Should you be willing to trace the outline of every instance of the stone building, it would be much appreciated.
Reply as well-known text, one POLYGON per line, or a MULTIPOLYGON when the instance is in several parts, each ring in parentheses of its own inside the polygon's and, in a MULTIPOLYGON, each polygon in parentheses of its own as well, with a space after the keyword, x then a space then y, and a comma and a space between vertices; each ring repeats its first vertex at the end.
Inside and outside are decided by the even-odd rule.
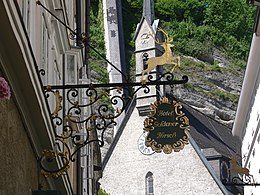
MULTIPOLYGON (((84 62, 85 53, 80 47, 79 36, 81 33, 80 28, 84 32, 86 25, 85 19, 86 5, 86 1, 56 1, 44 0, 40 1, 22 0, 4 0, 0 2, 0 24, 1 28, 0 35, 0 77, 5 78, 11 89, 11 99, 0 100, 0 157, 1 161, 0 178, 0 195, 6 195, 11 194, 15 195, 26 194, 61 194, 66 195, 79 194, 94 194, 96 190, 95 180, 93 172, 93 164, 89 165, 89 162, 94 161, 93 157, 93 153, 90 146, 82 150, 82 159, 79 154, 77 162, 69 164, 68 172, 57 178, 45 177, 42 174, 43 166, 47 169, 61 167, 66 163, 59 158, 53 160, 49 159, 41 164, 44 149, 57 152, 60 145, 57 145, 57 132, 55 133, 56 126, 52 120, 51 113, 58 113, 57 104, 54 99, 47 100, 43 90, 48 85, 53 85, 76 84, 88 82, 84 62), (77 28, 75 39, 70 39, 68 28, 73 29, 77 28), (54 16, 53 16, 38 3, 46 7, 54 16), (47 161, 52 162, 52 167, 49 166, 47 161)), ((67 109, 67 104, 62 106, 67 109)), ((74 130, 79 133, 85 133, 78 131, 74 130)))
MULTIPOLYGON (((244 78, 242 88, 235 119, 234 125, 232 131, 234 135, 239 137, 242 142, 241 152, 242 162, 242 166, 247 169, 249 169, 249 173, 253 176, 253 180, 249 179, 250 183, 260 183, 260 169, 259 165, 260 155, 259 149, 260 149, 260 106, 259 102, 260 96, 260 78, 259 73, 260 57, 259 53, 260 49, 260 33, 259 24, 260 20, 259 15, 259 8, 258 6, 255 22, 255 26, 248 59, 244 78)), ((245 195, 254 195, 260 193, 260 186, 245 186, 245 195)), ((259 3, 255 1, 249 1, 253 4, 259 6, 259 3)), ((247 183, 246 181, 243 183, 247 183)))
MULTIPOLYGON (((226 179, 227 175, 227 167, 223 167, 223 165, 229 166, 228 161, 225 157, 227 154, 232 155, 233 151, 229 151, 223 142, 230 141, 230 130, 225 133, 223 137, 219 137, 219 131, 209 130, 212 126, 222 128, 223 132, 227 129, 211 119, 209 119, 202 114, 190 109, 187 115, 191 121, 191 129, 190 144, 186 146, 182 151, 170 154, 156 153, 152 152, 150 148, 141 148, 144 141, 143 130, 143 123, 146 117, 140 116, 135 104, 127 114, 131 116, 127 120, 124 128, 119 130, 112 145, 107 154, 104 160, 103 165, 104 170, 102 179, 100 181, 102 188, 112 195, 127 194, 133 195, 146 194, 213 194, 233 194, 227 190, 221 182, 221 179, 226 179), (205 121, 197 124, 195 122, 202 119, 205 121), (209 127, 202 127, 207 124, 209 127), (221 154, 224 150, 225 155, 221 154), (219 141, 224 138, 226 140, 219 141)), ((236 148, 233 144, 232 150, 236 148)))
MULTIPOLYGON (((179 152, 174 152, 170 154, 156 153, 144 144, 146 135, 143 130, 144 126, 144 122, 150 109, 150 104, 155 102, 158 97, 166 95, 162 87, 150 86, 150 94, 139 91, 129 108, 123 121, 115 136, 114 140, 107 153, 103 161, 103 176, 100 182, 102 188, 112 195, 119 195, 123 194, 136 195, 144 194, 149 195, 157 194, 161 195, 168 194, 181 194, 185 195, 192 194, 238 194, 238 189, 224 186, 221 181, 229 178, 229 159, 238 151, 240 146, 238 140, 232 136, 230 129, 188 106, 184 104, 184 111, 190 122, 190 133, 189 144, 184 149, 179 152)), ((159 24, 159 20, 154 20, 153 1, 148 0, 144 0, 143 16, 137 27, 135 36, 136 74, 136 82, 140 82, 141 74, 143 70, 147 68, 145 62, 149 58, 162 55, 164 51, 155 40, 163 41, 162 36, 158 30, 159 24)), ((154 80, 157 75, 162 73, 162 69, 157 68, 151 71, 154 80)), ((168 96, 168 98, 174 99, 174 96, 168 96)))

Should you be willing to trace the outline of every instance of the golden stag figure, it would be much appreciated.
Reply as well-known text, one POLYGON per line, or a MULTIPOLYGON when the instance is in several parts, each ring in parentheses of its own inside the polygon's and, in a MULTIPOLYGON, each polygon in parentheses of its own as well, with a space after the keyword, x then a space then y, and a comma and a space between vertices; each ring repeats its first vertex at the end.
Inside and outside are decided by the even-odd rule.
POLYGON ((239 166, 238 162, 237 162, 239 155, 235 154, 237 155, 235 155, 229 160, 231 167, 230 169, 229 169, 231 173, 235 174, 239 174, 241 177, 244 176, 248 178, 251 178, 252 180, 253 185, 255 183, 253 175, 251 175, 249 169, 248 169, 244 167, 239 166))
POLYGON ((149 58, 146 62, 147 66, 147 69, 143 70, 141 78, 141 82, 146 82, 150 73, 156 66, 168 64, 169 65, 174 65, 170 72, 172 73, 174 70, 176 66, 180 66, 180 56, 174 57, 172 52, 170 48, 174 46, 174 44, 172 44, 173 38, 169 38, 168 35, 163 29, 159 28, 158 31, 160 31, 164 34, 165 38, 165 42, 162 42, 162 43, 155 39, 155 42, 158 44, 162 45, 164 49, 164 53, 161 56, 157 57, 153 57, 149 58), (143 78, 145 73, 147 73, 146 79, 144 81, 143 78))

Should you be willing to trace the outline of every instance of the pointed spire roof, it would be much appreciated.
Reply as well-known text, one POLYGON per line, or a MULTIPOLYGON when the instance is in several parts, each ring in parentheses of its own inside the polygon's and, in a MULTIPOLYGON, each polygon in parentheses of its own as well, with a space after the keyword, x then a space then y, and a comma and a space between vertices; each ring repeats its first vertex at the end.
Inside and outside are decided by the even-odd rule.
POLYGON ((143 0, 143 17, 147 20, 150 25, 152 25, 153 22, 155 17, 154 10, 154 0, 143 0))

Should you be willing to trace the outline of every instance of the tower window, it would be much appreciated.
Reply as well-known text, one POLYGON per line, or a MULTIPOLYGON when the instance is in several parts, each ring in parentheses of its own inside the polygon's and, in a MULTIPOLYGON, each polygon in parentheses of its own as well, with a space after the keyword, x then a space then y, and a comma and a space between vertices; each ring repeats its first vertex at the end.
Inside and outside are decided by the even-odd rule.
POLYGON ((150 172, 149 171, 146 175, 146 195, 154 195, 154 191, 153 180, 153 174, 150 172))
POLYGON ((148 65, 147 66, 146 62, 149 58, 148 59, 149 55, 146 53, 144 53, 142 57, 143 61, 143 70, 147 69, 148 65))

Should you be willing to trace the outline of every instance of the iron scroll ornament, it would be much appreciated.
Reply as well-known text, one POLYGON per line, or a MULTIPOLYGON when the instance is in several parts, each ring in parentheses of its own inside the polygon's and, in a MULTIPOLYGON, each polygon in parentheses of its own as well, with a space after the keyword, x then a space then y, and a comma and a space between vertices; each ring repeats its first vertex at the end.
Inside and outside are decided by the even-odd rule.
POLYGON ((97 143, 100 147, 104 146, 104 136, 107 129, 117 125, 116 119, 125 111, 133 100, 137 92, 141 90, 146 94, 150 93, 149 85, 167 85, 183 84, 187 82, 189 77, 183 76, 181 80, 175 79, 173 74, 167 73, 158 76, 165 81, 153 80, 152 75, 150 75, 148 80, 151 81, 144 84, 140 82, 134 83, 122 83, 100 84, 65 85, 59 86, 48 86, 44 87, 45 96, 50 106, 52 101, 57 103, 53 112, 50 112, 50 116, 53 122, 54 126, 53 130, 56 138, 55 149, 44 150, 40 159, 40 164, 42 169, 42 173, 47 177, 51 176, 56 178, 66 173, 69 168, 69 163, 76 160, 75 156, 79 150, 88 144, 93 143, 97 143), (83 111, 86 109, 90 109, 90 107, 95 107, 92 113, 85 116, 83 111), (59 160, 62 162, 60 167, 55 167, 51 165, 55 160, 59 160), (129 90, 129 87, 135 86, 134 90, 129 90), (111 112, 111 106, 115 109, 111 112), (80 101, 83 99, 87 101, 84 102, 80 101), (80 133, 84 130, 84 134, 80 133), (97 135, 93 136, 96 132, 97 135), (63 96, 61 95, 63 90, 63 96))
MULTIPOLYGON (((41 6, 45 10, 70 31, 69 38, 73 40, 76 38, 79 42, 81 48, 87 46, 125 77, 125 83, 91 84, 62 85, 50 86, 45 86, 44 89, 45 96, 50 108, 56 103, 55 109, 52 113, 50 110, 50 117, 53 123, 53 130, 56 140, 56 142, 52 149, 44 150, 40 159, 40 165, 45 176, 51 176, 56 178, 66 173, 69 167, 69 163, 76 160, 75 156, 80 150, 82 148, 88 144, 93 143, 98 144, 101 148, 104 144, 104 135, 107 129, 113 126, 117 125, 116 119, 125 111, 133 100, 136 94, 139 90, 143 90, 143 94, 149 94, 150 90, 149 85, 159 86, 162 85, 170 85, 183 84, 188 82, 188 77, 184 76, 180 79, 176 79, 171 72, 162 74, 155 78, 151 75, 147 76, 146 81, 133 83, 129 81, 127 76, 97 51, 94 47, 90 45, 84 33, 77 33, 68 26, 43 5, 40 1, 36 1, 37 5, 41 6), (111 106, 113 106, 114 111, 111 111, 111 106), (87 114, 85 116, 85 110, 88 110, 87 114), (58 162, 58 167, 54 162, 58 162), (132 86, 134 89, 129 90, 132 86)), ((38 71, 39 78, 45 75, 45 70, 42 69, 38 71)))
POLYGON ((222 181, 223 185, 228 186, 260 186, 260 184, 256 182, 253 175, 251 173, 250 175, 250 170, 248 168, 240 166, 239 161, 239 159, 244 159, 238 154, 236 154, 232 156, 233 157, 229 160, 230 166, 231 167, 227 168, 227 169, 229 177, 223 178, 222 177, 222 181))
POLYGON ((173 152, 178 152, 183 149, 186 144, 188 144, 188 132, 190 131, 189 120, 181 109, 182 109, 182 105, 175 101, 170 100, 165 97, 160 100, 156 101, 153 105, 152 103, 150 107, 151 110, 149 116, 145 119, 144 124, 144 131, 148 131, 148 134, 146 138, 146 145, 152 148, 155 152, 159 153, 163 151, 165 154, 169 154, 173 152))

